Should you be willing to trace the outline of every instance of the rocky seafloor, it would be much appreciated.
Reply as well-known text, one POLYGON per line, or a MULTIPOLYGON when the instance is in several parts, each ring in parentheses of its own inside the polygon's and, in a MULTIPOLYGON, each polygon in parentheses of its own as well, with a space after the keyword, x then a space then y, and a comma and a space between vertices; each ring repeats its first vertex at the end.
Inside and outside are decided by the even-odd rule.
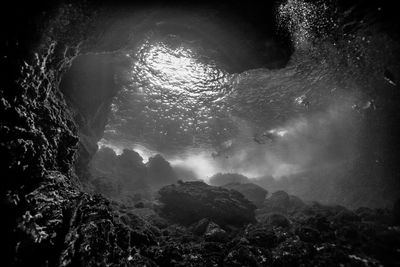
POLYGON ((57 15, 41 12, 55 7, 51 5, 31 4, 25 7, 4 8, 1 24, 6 26, 0 49, 6 54, 0 60, 3 73, 0 95, 0 136, 1 210, 2 214, 1 241, 3 249, 1 266, 323 266, 398 266, 400 257, 400 205, 397 201, 393 208, 381 209, 360 208, 355 210, 306 202, 282 191, 268 193, 255 186, 236 184, 214 187, 198 181, 190 182, 173 181, 175 177, 168 177, 174 183, 160 189, 156 200, 125 203, 94 192, 88 172, 88 164, 96 151, 96 144, 104 130, 110 99, 116 92, 99 90, 97 102, 86 113, 78 108, 77 102, 67 102, 59 87, 62 76, 78 54, 114 51, 124 46, 124 40, 101 39, 102 23, 112 25, 115 20, 98 20, 101 11, 91 12, 90 1, 80 5, 67 3, 57 7, 57 15))
POLYGON ((152 202, 139 202, 132 206, 109 200, 101 195, 83 193, 70 186, 65 176, 50 173, 41 187, 26 196, 34 210, 29 210, 23 215, 18 227, 24 234, 17 245, 14 264, 19 265, 82 266, 397 266, 399 262, 400 235, 398 202, 394 210, 361 208, 351 211, 341 206, 326 206, 315 202, 306 204, 297 197, 289 195, 283 191, 277 191, 256 206, 237 191, 208 185, 202 182, 182 182, 164 187, 159 192, 159 200, 152 202))

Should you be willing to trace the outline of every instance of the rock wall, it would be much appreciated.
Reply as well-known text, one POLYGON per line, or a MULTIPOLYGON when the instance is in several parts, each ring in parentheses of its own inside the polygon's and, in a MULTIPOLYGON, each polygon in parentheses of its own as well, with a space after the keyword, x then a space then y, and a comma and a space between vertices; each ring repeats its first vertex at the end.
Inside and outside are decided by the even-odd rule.
MULTIPOLYGON (((79 124, 59 88, 61 77, 76 56, 89 47, 88 32, 95 35, 97 31, 92 28, 96 11, 82 4, 70 3, 59 5, 55 3, 49 6, 39 4, 26 7, 22 10, 17 6, 8 8, 2 19, 6 18, 12 21, 2 21, 2 25, 10 25, 0 46, 6 54, 1 60, 2 69, 6 69, 0 96, 0 111, 1 117, 0 132, 1 140, 0 144, 2 184, 1 191, 1 211, 8 216, 3 216, 2 239, 5 255, 2 263, 6 266, 42 266, 71 265, 84 259, 88 263, 97 256, 92 254, 85 255, 85 249, 97 243, 102 232, 105 239, 109 237, 110 230, 115 229, 115 235, 122 231, 129 233, 134 230, 113 220, 113 210, 102 196, 95 197, 83 192, 81 183, 75 173, 74 167, 79 145, 79 124), (90 227, 95 220, 101 220, 104 226, 92 231, 90 227), (103 212, 109 212, 108 222, 103 212), (51 13, 52 8, 56 9, 56 13, 51 13), (96 212, 101 217, 95 217, 96 212)), ((123 244, 112 243, 100 252, 109 255, 123 244)))

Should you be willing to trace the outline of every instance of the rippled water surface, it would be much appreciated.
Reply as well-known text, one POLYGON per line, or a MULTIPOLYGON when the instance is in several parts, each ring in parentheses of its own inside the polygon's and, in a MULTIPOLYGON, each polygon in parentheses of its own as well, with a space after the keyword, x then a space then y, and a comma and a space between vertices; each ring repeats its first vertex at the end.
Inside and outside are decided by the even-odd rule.
POLYGON ((191 147, 206 146, 214 143, 232 133, 232 124, 229 120, 228 108, 223 101, 231 90, 231 80, 234 75, 228 73, 215 61, 207 56, 207 51, 199 51, 194 47, 175 36, 169 36, 162 41, 146 40, 137 49, 127 54, 131 62, 130 71, 130 82, 118 96, 113 106, 114 120, 108 125, 109 129, 115 129, 127 133, 127 138, 139 142, 153 144, 153 149, 166 151, 191 147))
POLYGON ((264 68, 260 65, 251 65, 258 57, 276 53, 276 47, 264 41, 262 54, 251 54, 254 40, 227 33, 234 30, 219 23, 197 15, 179 17, 174 13, 167 13, 143 30, 136 41, 120 55, 128 63, 122 75, 126 81, 112 103, 112 112, 101 145, 107 145, 119 151, 124 148, 133 148, 146 158, 157 153, 163 154, 172 165, 183 167, 195 173, 197 178, 205 179, 218 172, 236 172, 252 177, 270 177, 279 178, 306 174, 317 179, 328 173, 333 178, 329 180, 344 179, 352 172, 375 177, 385 156, 378 147, 385 133, 381 124, 387 111, 394 102, 384 96, 384 92, 391 92, 393 85, 385 80, 385 65, 391 57, 387 52, 382 52, 382 47, 390 47, 387 39, 370 35, 361 30, 351 34, 344 34, 327 5, 320 6, 300 1, 288 1, 279 8, 282 27, 287 26, 291 35, 294 51, 290 61, 279 69, 264 68), (377 169, 366 173, 366 165, 377 169), (369 153, 373 146, 378 153, 369 153))

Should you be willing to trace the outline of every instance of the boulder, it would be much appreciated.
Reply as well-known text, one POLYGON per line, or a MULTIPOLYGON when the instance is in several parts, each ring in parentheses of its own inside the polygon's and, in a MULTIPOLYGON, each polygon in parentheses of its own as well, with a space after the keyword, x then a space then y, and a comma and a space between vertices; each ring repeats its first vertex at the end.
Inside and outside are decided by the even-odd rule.
POLYGON ((312 243, 318 243, 320 240, 320 235, 319 231, 311 227, 304 226, 302 227, 298 227, 295 232, 299 237, 301 241, 312 243))
POLYGON ((269 225, 277 227, 281 227, 285 228, 290 226, 290 221, 285 215, 278 213, 271 213, 265 216, 264 217, 262 221, 263 222, 269 225))
POLYGON ((268 191, 261 187, 255 184, 251 183, 230 183, 223 186, 223 187, 231 190, 235 190, 239 192, 244 195, 247 199, 254 203, 257 207, 259 207, 263 204, 268 193, 268 191))
POLYGON ((267 248, 271 248, 276 246, 278 241, 278 239, 276 235, 273 230, 262 226, 260 224, 256 224, 258 225, 248 227, 246 230, 245 234, 248 241, 253 245, 260 247, 267 248))
POLYGON ((177 185, 171 185, 163 187, 159 191, 159 201, 164 204, 160 210, 162 215, 167 217, 181 224, 188 225, 198 221, 204 218, 208 218, 222 227, 229 225, 241 225, 255 221, 254 212, 256 207, 240 193, 232 190, 228 190, 224 188, 211 186, 201 182, 182 182, 177 185))
POLYGON ((202 219, 196 223, 191 227, 191 231, 195 234, 199 236, 203 235, 205 233, 210 222, 210 220, 206 218, 204 218, 202 219))
POLYGON ((224 230, 218 225, 211 221, 212 222, 209 222, 205 232, 204 235, 204 237, 206 241, 217 242, 226 242, 228 238, 227 232, 224 230))
POLYGON ((191 231, 196 235, 204 237, 206 241, 213 242, 226 242, 228 237, 227 232, 220 227, 220 226, 206 218, 202 219, 191 227, 191 231))
POLYGON ((296 212, 301 210, 307 206, 301 199, 295 196, 291 195, 290 195, 284 191, 276 191, 270 196, 272 197, 267 198, 264 202, 261 209, 262 213, 276 212, 285 213, 285 214, 290 213, 296 212))

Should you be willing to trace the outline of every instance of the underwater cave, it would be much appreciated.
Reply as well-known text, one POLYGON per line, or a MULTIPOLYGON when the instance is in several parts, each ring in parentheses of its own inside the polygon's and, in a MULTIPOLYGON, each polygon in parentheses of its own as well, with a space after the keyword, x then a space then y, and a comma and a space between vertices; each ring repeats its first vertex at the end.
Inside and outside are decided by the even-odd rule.
POLYGON ((394 5, 388 2, 323 0, 258 1, 87 1, 67 0, 5 6, 2 15, 3 38, 2 45, 3 86, 0 92, 0 139, 4 228, 5 266, 397 266, 400 262, 400 199, 398 123, 399 119, 400 40, 394 5))

